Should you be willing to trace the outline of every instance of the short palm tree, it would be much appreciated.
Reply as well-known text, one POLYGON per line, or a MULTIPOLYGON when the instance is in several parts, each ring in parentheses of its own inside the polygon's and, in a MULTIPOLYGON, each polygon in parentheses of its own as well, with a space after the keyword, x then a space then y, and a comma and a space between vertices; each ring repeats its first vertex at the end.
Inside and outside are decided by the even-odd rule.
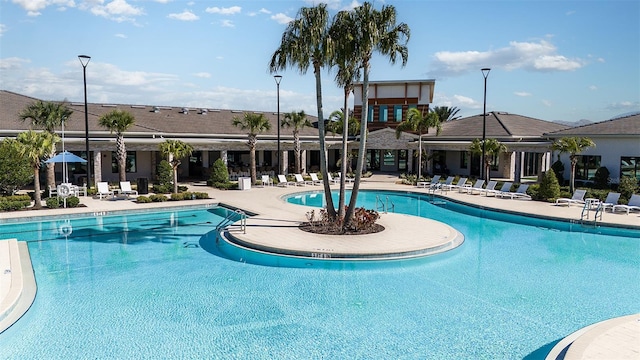
POLYGON ((396 137, 399 138, 402 132, 406 131, 418 133, 419 137, 418 170, 417 181, 421 181, 422 157, 422 137, 429 132, 429 128, 436 128, 436 134, 439 135, 441 131, 441 122, 437 113, 430 111, 424 114, 416 108, 410 108, 407 112, 406 120, 400 123, 396 128, 396 137))
POLYGON ((290 22, 282 36, 280 45, 273 54, 269 64, 270 73, 274 73, 289 67, 297 68, 302 75, 312 66, 315 77, 318 126, 319 139, 320 169, 322 176, 328 215, 332 219, 336 217, 335 206, 334 208, 328 177, 326 151, 325 129, 322 102, 321 71, 324 66, 328 65, 333 53, 331 40, 328 35, 329 23, 329 16, 326 4, 322 3, 314 7, 302 7, 294 20, 290 22))
POLYGON ((313 126, 309 120, 308 120, 304 111, 297 112, 292 112, 285 114, 284 118, 281 124, 282 127, 292 128, 292 132, 294 141, 295 165, 295 173, 301 173, 301 158, 300 135, 300 130, 306 127, 311 127, 313 126))
POLYGON ((112 133, 116 133, 116 155, 118 167, 119 181, 126 181, 126 161, 127 153, 124 138, 124 134, 129 128, 135 124, 135 119, 133 115, 126 111, 116 109, 100 117, 99 121, 99 125, 107 129, 112 133))
POLYGON ((19 143, 18 150, 21 156, 27 158, 33 170, 34 180, 34 208, 38 209, 42 207, 41 200, 41 189, 39 176, 39 172, 42 161, 50 155, 51 149, 55 148, 55 144, 58 139, 56 135, 48 132, 36 132, 30 129, 29 131, 18 134, 17 141, 19 143))
POLYGON ((575 170, 578 159, 577 155, 585 150, 589 147, 595 147, 595 143, 590 138, 584 137, 564 137, 556 140, 552 145, 552 150, 558 151, 561 153, 569 153, 571 167, 570 172, 570 192, 573 193, 575 188, 575 170))
MULTIPOLYGON (((67 105, 66 102, 45 102, 38 100, 29 105, 19 113, 19 118, 23 121, 30 120, 33 127, 37 129, 41 129, 46 131, 53 135, 58 127, 61 127, 70 117, 73 112, 67 105)), ((47 186, 55 186, 55 163, 47 163, 47 186)), ((47 158, 53 157, 56 152, 55 143, 50 153, 47 158)))
POLYGON ((457 113, 461 110, 456 107, 439 106, 435 106, 432 110, 434 112, 439 115, 440 121, 445 122, 455 120, 460 118, 460 116, 455 116, 458 114, 457 113))
POLYGON ((245 113, 243 118, 235 117, 233 118, 232 123, 234 126, 238 127, 242 130, 248 130, 248 144, 250 151, 250 166, 251 180, 252 184, 256 184, 257 179, 256 172, 256 154, 257 134, 270 130, 271 126, 270 122, 263 114, 245 113))
MULTIPOLYGON (((499 154, 507 151, 506 145, 503 144, 496 139, 485 139, 484 151, 485 153, 484 160, 484 172, 487 183, 490 179, 490 169, 492 158, 499 156, 499 154)), ((482 155, 483 151, 483 145, 482 140, 478 139, 474 139, 472 143, 469 148, 469 151, 474 154, 482 155)))
POLYGON ((179 140, 165 140, 164 142, 159 144, 160 152, 164 155, 168 157, 168 160, 172 167, 173 171, 173 193, 178 193, 178 184, 177 171, 182 159, 191 155, 193 151, 193 147, 189 144, 183 142, 179 140))
MULTIPOLYGON (((344 134, 345 124, 343 120, 344 114, 344 110, 336 110, 330 114, 326 128, 327 132, 331 132, 333 135, 338 134, 344 134)), ((349 117, 347 123, 347 130, 348 136, 358 136, 360 129, 360 121, 355 118, 349 117)), ((353 113, 350 109, 349 116, 353 116, 353 113)))

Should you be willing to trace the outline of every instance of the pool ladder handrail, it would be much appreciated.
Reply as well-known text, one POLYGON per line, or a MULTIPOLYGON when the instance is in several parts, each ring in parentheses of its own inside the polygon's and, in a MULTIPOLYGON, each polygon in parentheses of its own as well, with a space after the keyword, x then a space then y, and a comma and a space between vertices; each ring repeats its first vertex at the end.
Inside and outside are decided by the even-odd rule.
POLYGON ((581 214, 581 219, 580 217, 581 224, 585 219, 589 220, 589 213, 593 207, 594 203, 597 205, 595 210, 594 219, 594 226, 597 226, 598 217, 602 222, 602 215, 603 209, 602 202, 596 200, 596 201, 591 199, 587 199, 584 204, 581 214))
POLYGON ((216 232, 239 220, 240 222, 240 228, 246 235, 246 224, 247 214, 242 210, 238 209, 228 214, 223 221, 220 222, 216 227, 216 232), (236 217, 238 214, 240 217, 238 220, 236 217))
POLYGON ((386 198, 386 204, 381 200, 379 195, 376 195, 376 209, 377 211, 381 211, 381 209, 383 213, 387 213, 390 208, 391 212, 395 212, 395 204, 391 201, 390 201, 388 195, 386 198), (388 205, 391 204, 391 206, 388 205))

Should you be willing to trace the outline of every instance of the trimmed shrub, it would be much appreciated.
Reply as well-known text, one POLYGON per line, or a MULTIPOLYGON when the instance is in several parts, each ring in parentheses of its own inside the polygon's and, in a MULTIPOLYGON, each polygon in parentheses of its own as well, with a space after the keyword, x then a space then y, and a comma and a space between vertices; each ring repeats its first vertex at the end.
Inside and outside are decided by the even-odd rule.
POLYGON ((594 187, 598 189, 606 189, 610 187, 610 174, 609 170, 605 167, 604 166, 598 168, 594 176, 594 187))
POLYGON ((150 198, 152 202, 164 202, 168 200, 168 199, 165 195, 159 194, 153 194, 148 197, 150 198))
POLYGON ((229 182, 225 183, 219 182, 218 183, 214 183, 213 186, 214 187, 218 189, 225 190, 231 190, 238 189, 239 185, 237 182, 229 182))
POLYGON ((219 183, 229 183, 229 173, 227 167, 221 159, 217 159, 212 165, 211 174, 209 180, 212 184, 219 183))
POLYGON ((46 206, 51 209, 56 209, 60 207, 61 206, 61 202, 60 202, 58 197, 51 197, 46 199, 46 206))
POLYGON ((136 198, 136 202, 139 203, 148 203, 152 202, 151 198, 147 196, 139 196, 136 198))
POLYGON ((554 171, 548 171, 544 173, 543 177, 539 186, 538 192, 535 197, 531 196, 535 199, 540 200, 553 201, 560 196, 560 186, 557 179, 554 171))
POLYGON ((562 185, 564 184, 564 172, 565 168, 563 163, 559 160, 558 160, 552 164, 551 168, 554 172, 556 176, 556 178, 559 184, 562 185))
POLYGON ((173 185, 173 169, 170 163, 166 160, 162 160, 158 165, 156 171, 157 169, 156 176, 156 181, 158 185, 173 185))
POLYGON ((71 196, 66 199, 67 208, 68 207, 73 208, 78 207, 79 203, 80 205, 80 200, 78 197, 74 196, 71 196))
POLYGON ((637 193, 639 188, 637 179, 627 176, 623 176, 620 181, 618 188, 618 192, 621 193, 621 198, 623 198, 628 202, 632 194, 637 193))
POLYGON ((31 205, 31 199, 29 195, 15 195, 11 196, 6 196, 0 197, 0 211, 14 211, 22 209, 27 207, 31 205))

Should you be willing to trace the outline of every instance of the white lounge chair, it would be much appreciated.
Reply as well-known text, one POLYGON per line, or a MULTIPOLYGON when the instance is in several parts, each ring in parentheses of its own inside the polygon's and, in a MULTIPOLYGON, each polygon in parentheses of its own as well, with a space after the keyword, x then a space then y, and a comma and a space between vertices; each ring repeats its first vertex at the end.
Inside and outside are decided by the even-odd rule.
MULTIPOLYGON (((354 179, 352 178, 350 178, 346 176, 344 177, 345 179, 345 183, 353 183, 354 179)), ((339 172, 337 177, 339 182, 342 176, 341 172, 340 174, 339 172)))
POLYGON ((49 197, 53 197, 58 195, 57 192, 57 187, 49 185, 48 187, 49 197))
POLYGON ((331 174, 332 173, 327 173, 329 183, 332 184, 338 184, 340 183, 340 179, 338 178, 333 178, 331 174))
MULTIPOLYGON (((481 195, 484 193, 486 196, 487 194, 487 192, 494 191, 497 184, 497 181, 493 180, 490 180, 486 187, 479 190, 478 189, 478 194, 481 195)), ((472 190, 471 194, 473 194, 473 191, 476 191, 474 190, 472 190)))
POLYGON ((138 191, 132 189, 130 181, 121 181, 120 184, 120 194, 124 194, 127 198, 131 195, 139 196, 138 195, 138 191))
POLYGON ((302 174, 294 174, 296 186, 304 186, 308 184, 313 186, 313 182, 311 181, 304 180, 302 174))
POLYGON ((477 179, 473 186, 466 186, 462 188, 460 188, 460 192, 468 193, 469 194, 473 194, 474 191, 478 191, 483 190, 483 186, 486 180, 482 179, 477 179))
POLYGON ((427 188, 431 186, 431 184, 439 183, 441 176, 442 175, 434 175, 434 177, 429 181, 423 181, 417 182, 416 187, 418 187, 427 188))
POLYGON ((316 173, 310 173, 311 181, 313 185, 322 185, 323 182, 318 177, 316 173))
POLYGON ((449 186, 449 190, 458 189, 460 192, 462 188, 465 187, 468 177, 461 177, 457 183, 456 184, 448 185, 449 186))
POLYGON ((266 186, 273 186, 273 182, 272 178, 268 175, 264 174, 266 175, 261 175, 261 182, 263 187, 266 186))
POLYGON ((109 189, 109 186, 107 182, 98 182, 97 185, 97 193, 96 193, 99 197, 99 199, 111 197, 115 197, 115 191, 109 189))
POLYGON ((531 200, 531 196, 526 193, 527 189, 528 189, 529 185, 525 184, 521 184, 515 192, 508 191, 499 193, 495 195, 502 198, 519 199, 531 200))
POLYGON ((613 212, 613 207, 618 204, 619 198, 621 194, 616 192, 609 192, 606 198, 603 202, 599 204, 600 208, 603 212, 607 210, 608 209, 613 212))
POLYGON ((444 183, 436 182, 438 183, 433 183, 429 188, 432 192, 448 190, 452 183, 454 179, 454 177, 452 176, 448 176, 444 183))
POLYGON ((510 190, 512 186, 512 182, 505 182, 499 190, 489 190, 485 189, 485 195, 488 196, 491 194, 494 196, 498 196, 496 195, 503 192, 510 192, 510 190))
POLYGON ((279 181, 277 185, 280 187, 287 187, 290 185, 296 186, 296 182, 288 181, 285 175, 279 174, 278 177, 278 181, 279 181))
POLYGON ((573 194, 572 198, 558 198, 555 203, 556 205, 567 204, 567 206, 571 206, 571 204, 579 204, 584 205, 585 202, 584 197, 586 193, 586 190, 580 189, 576 189, 573 194))
POLYGON ((632 194, 631 198, 629 200, 628 204, 624 205, 625 204, 614 205, 612 208, 612 212, 614 213, 618 211, 626 211, 626 214, 629 215, 630 211, 640 211, 640 195, 636 194, 632 194))

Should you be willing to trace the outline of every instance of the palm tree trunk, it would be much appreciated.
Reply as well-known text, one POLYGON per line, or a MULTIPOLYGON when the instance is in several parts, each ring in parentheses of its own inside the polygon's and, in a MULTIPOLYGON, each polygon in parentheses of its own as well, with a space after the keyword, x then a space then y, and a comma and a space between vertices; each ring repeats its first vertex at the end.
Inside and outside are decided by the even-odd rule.
POLYGON ((299 136, 299 132, 297 130, 293 132, 294 142, 295 163, 296 173, 301 173, 301 153, 299 136))
POLYGON ((345 177, 346 173, 348 157, 348 142, 347 144, 348 136, 348 119, 349 121, 348 108, 349 88, 345 88, 344 94, 343 117, 342 151, 341 172, 341 178, 339 194, 338 217, 340 219, 344 219, 345 211, 345 195, 346 181, 345 177))
POLYGON ((316 82, 316 95, 317 101, 318 123, 318 127, 320 147, 320 166, 323 182, 327 212, 330 219, 336 219, 336 212, 332 197, 328 176, 326 151, 325 128, 322 105, 321 78, 321 70, 318 62, 314 62, 314 71, 316 82))
POLYGON ((419 136, 419 153, 418 172, 416 182, 416 183, 420 181, 421 177, 422 163, 422 133, 420 133, 419 136))
POLYGON ((116 141, 116 145, 117 151, 116 153, 119 171, 119 181, 126 181, 126 149, 123 135, 118 134, 116 141))
POLYGON ((178 169, 177 171, 179 164, 177 163, 173 164, 172 163, 173 175, 173 193, 178 193, 178 169))
POLYGON ((256 145, 257 139, 255 135, 250 135, 249 139, 250 155, 250 173, 251 181, 252 185, 255 185, 257 180, 256 171, 256 145))
POLYGON ((364 61, 363 72, 363 109, 361 121, 360 137, 359 150, 355 172, 355 177, 348 209, 345 214, 343 225, 346 230, 350 225, 355 211, 355 207, 362 175, 362 170, 364 166, 366 148, 367 134, 368 104, 368 95, 369 75, 370 65, 368 61, 364 61))
POLYGON ((34 209, 38 209, 42 208, 41 195, 41 189, 39 175, 39 167, 34 167, 34 209))
POLYGON ((570 180, 570 193, 574 194, 573 193, 575 188, 575 171, 577 163, 577 159, 575 159, 575 155, 574 157, 571 157, 570 161, 571 165, 570 180))
MULTIPOLYGON (((47 174, 47 185, 50 186, 56 186, 55 173, 55 164, 53 163, 48 163, 46 164, 47 174)), ((49 158, 53 157, 56 153, 56 149, 55 145, 54 145, 50 154, 49 158)), ((65 168, 63 163, 63 177, 62 182, 64 182, 66 174, 64 174, 64 172, 65 168)))

